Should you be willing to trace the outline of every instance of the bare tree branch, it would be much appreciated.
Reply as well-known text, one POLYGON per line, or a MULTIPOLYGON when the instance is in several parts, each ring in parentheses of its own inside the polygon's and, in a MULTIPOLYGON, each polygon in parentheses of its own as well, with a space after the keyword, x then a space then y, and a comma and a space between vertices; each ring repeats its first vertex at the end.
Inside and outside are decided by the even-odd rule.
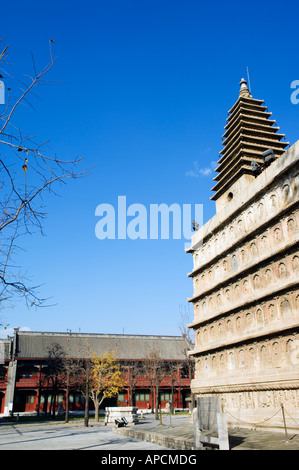
POLYGON ((14 78, 7 70, 6 61, 8 46, 5 46, 0 54, 0 66, 10 81, 22 82, 22 87, 19 91, 19 95, 12 99, 13 92, 8 88, 7 99, 0 117, 0 309, 5 302, 19 296, 23 297, 28 305, 42 306, 46 301, 37 294, 37 286, 31 286, 25 276, 12 262, 12 256, 16 254, 17 249, 16 240, 22 236, 32 234, 36 229, 43 234, 43 225, 46 214, 40 205, 44 195, 49 192, 55 194, 54 188, 60 183, 65 183, 69 180, 81 177, 86 174, 86 170, 78 171, 78 165, 81 164, 82 158, 67 159, 59 158, 49 151, 49 141, 37 142, 36 137, 27 135, 22 128, 15 121, 17 114, 16 112, 22 104, 28 105, 33 109, 29 98, 34 96, 33 90, 42 83, 49 82, 47 76, 54 64, 54 60, 52 52, 52 44, 55 40, 49 40, 49 62, 38 73, 32 53, 34 77, 25 76, 25 82, 14 78))

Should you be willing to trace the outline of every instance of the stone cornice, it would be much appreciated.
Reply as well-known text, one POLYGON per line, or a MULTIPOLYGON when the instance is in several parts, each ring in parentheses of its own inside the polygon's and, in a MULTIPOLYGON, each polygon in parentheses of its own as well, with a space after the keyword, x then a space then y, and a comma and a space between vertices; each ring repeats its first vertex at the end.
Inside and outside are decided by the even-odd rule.
POLYGON ((195 383, 191 385, 193 393, 208 394, 215 394, 237 392, 261 391, 278 390, 282 390, 299 389, 299 379, 295 380, 277 381, 262 382, 258 382, 254 383, 249 382, 240 384, 234 384, 234 383, 227 385, 214 385, 206 386, 199 384, 198 386, 195 381, 195 383))

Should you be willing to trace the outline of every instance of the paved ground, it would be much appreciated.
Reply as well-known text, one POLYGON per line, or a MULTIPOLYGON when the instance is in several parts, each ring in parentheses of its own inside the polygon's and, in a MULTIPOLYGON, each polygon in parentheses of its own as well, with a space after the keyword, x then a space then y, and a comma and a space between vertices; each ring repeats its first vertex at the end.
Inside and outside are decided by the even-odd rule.
MULTIPOLYGON (((162 422, 154 420, 152 415, 148 415, 136 425, 129 424, 126 428, 117 429, 112 425, 104 426, 103 420, 97 424, 90 420, 90 426, 86 428, 81 420, 75 424, 53 423, 37 423, 33 424, 17 423, 10 424, 0 421, 0 450, 69 450, 128 451, 150 451, 177 450, 188 451, 193 450, 193 426, 189 416, 163 416, 162 422)), ((289 433, 287 443, 285 434, 281 433, 250 430, 235 429, 229 430, 230 450, 299 450, 299 434, 289 433)))
POLYGON ((11 424, 0 424, 0 451, 3 450, 116 450, 120 451, 125 450, 161 450, 166 449, 161 446, 146 442, 139 441, 135 439, 114 433, 112 426, 104 426, 102 422, 99 424, 91 425, 85 428, 83 424, 36 424, 23 424, 19 423, 11 424))
MULTIPOLYGON (((169 448, 187 450, 193 449, 194 443, 194 437, 193 424, 190 420, 190 416, 174 416, 164 415, 162 418, 162 425, 157 421, 147 417, 137 425, 119 429, 117 432, 128 436, 146 440, 154 443, 168 446, 169 448)), ((231 450, 299 450, 299 429, 297 434, 293 433, 289 433, 287 442, 285 433, 269 432, 257 430, 235 429, 229 429, 229 442, 231 450)))

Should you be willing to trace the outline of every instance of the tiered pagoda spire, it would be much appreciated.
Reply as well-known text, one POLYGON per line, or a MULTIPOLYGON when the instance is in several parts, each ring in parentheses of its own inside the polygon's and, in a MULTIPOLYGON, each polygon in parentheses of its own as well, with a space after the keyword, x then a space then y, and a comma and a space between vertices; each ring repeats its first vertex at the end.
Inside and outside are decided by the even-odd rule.
POLYGON ((263 165, 263 152, 269 149, 273 149, 275 157, 280 157, 284 152, 289 143, 285 141, 281 141, 286 135, 278 133, 279 129, 276 125, 276 121, 269 118, 273 115, 268 110, 263 100, 253 99, 251 94, 248 89, 246 80, 242 79, 239 86, 241 86, 238 100, 230 110, 223 136, 223 142, 224 148, 220 153, 219 165, 215 170, 219 174, 213 179, 217 182, 211 190, 216 192, 211 199, 216 201, 220 197, 244 174, 252 175, 252 160, 263 165))

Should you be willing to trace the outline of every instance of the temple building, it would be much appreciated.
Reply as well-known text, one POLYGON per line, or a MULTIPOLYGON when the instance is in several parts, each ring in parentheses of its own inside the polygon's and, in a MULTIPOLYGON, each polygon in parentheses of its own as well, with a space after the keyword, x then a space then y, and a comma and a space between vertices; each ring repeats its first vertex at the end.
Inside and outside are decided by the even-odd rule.
POLYGON ((194 305, 194 320, 190 326, 195 332, 195 345, 190 354, 195 360, 195 377, 190 384, 194 396, 220 396, 229 424, 244 427, 258 426, 262 428, 281 429, 286 422, 287 427, 299 430, 299 297, 298 286, 299 264, 298 239, 299 218, 298 207, 299 185, 299 141, 290 146, 272 118, 263 100, 254 99, 248 89, 246 80, 241 79, 239 97, 229 112, 223 136, 223 147, 218 162, 212 199, 216 205, 216 215, 194 233, 191 246, 187 251, 193 255, 193 271, 187 275, 193 279, 193 297, 188 299, 194 305))
MULTIPOLYGON (((190 382, 193 372, 193 365, 186 353, 190 347, 185 336, 124 335, 110 334, 91 334, 63 332, 41 332, 21 331, 16 327, 13 337, 0 341, 0 415, 7 416, 13 413, 47 413, 66 409, 67 395, 70 412, 84 411, 84 399, 77 371, 72 380, 73 371, 82 360, 87 361, 91 359, 90 350, 99 357, 105 353, 114 352, 125 380, 125 387, 117 396, 104 400, 102 407, 111 406, 136 406, 142 410, 154 410, 156 403, 164 409, 167 403, 171 403, 174 409, 188 409, 190 402, 190 382), (66 386, 67 368, 71 375, 68 395, 66 386)), ((91 400, 90 409, 94 408, 91 400)))

